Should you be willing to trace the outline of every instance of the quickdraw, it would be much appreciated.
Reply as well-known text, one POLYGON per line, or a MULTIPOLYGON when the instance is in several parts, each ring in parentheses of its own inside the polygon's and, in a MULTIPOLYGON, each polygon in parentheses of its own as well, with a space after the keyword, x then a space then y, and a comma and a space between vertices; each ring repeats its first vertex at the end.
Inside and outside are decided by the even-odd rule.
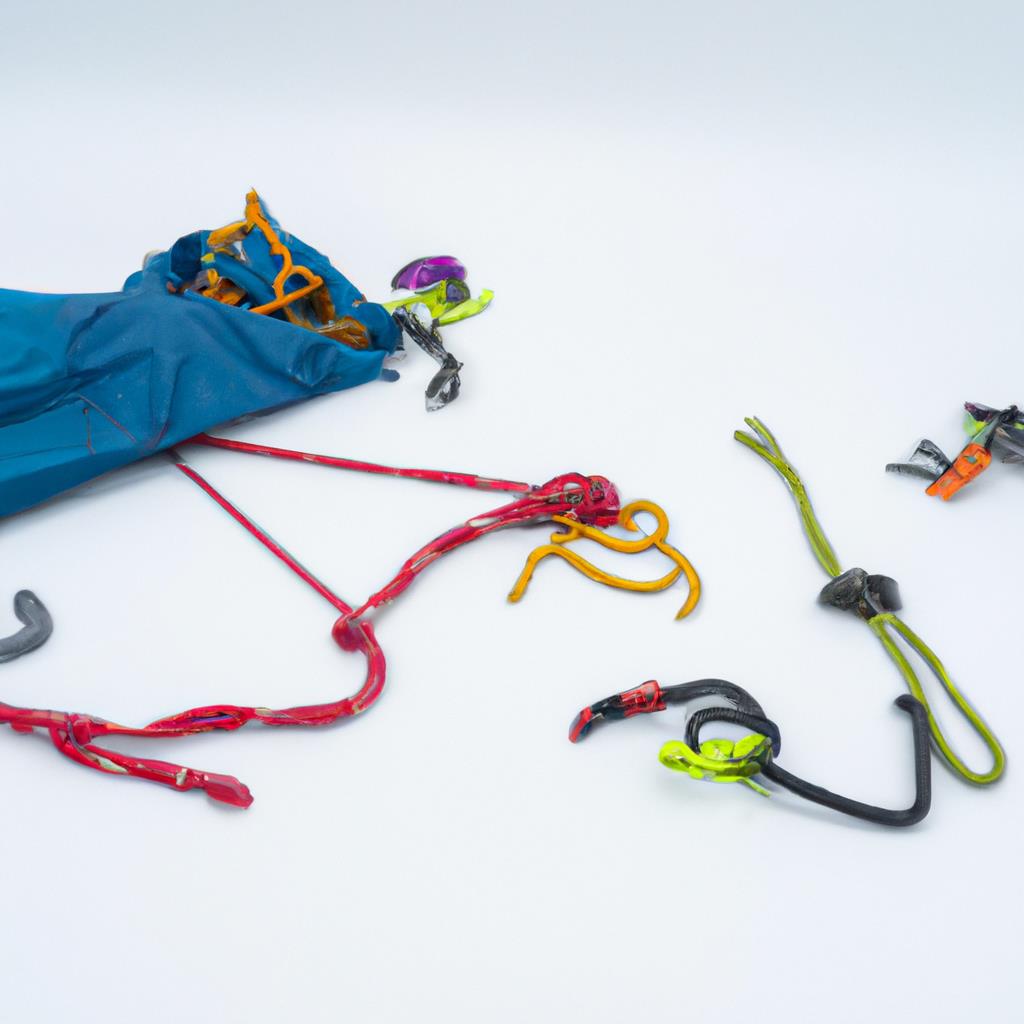
POLYGON ((682 705, 711 698, 719 703, 694 712, 687 718, 685 742, 676 740, 663 744, 658 759, 664 766, 698 780, 742 784, 767 797, 771 794, 755 780, 761 776, 805 799, 837 811, 875 824, 906 827, 918 823, 929 813, 931 798, 931 776, 928 715, 920 701, 909 695, 901 695, 894 704, 911 716, 914 743, 915 799, 909 808, 892 810, 850 799, 808 782, 782 768, 775 760, 781 752, 781 735, 778 726, 766 716, 760 704, 745 689, 724 680, 710 679, 664 687, 652 679, 637 688, 600 700, 579 713, 570 728, 569 738, 574 743, 585 737, 595 724, 664 710, 670 705, 682 705), (713 722, 727 723, 755 730, 738 741, 722 739, 700 740, 703 728, 713 722))
MULTIPOLYGON (((605 574, 576 555, 557 549, 572 564, 591 578, 625 590, 646 591, 666 588, 684 572, 693 588, 683 611, 691 611, 699 594, 699 581, 686 559, 666 542, 667 521, 663 512, 652 503, 636 503, 621 510, 617 489, 604 477, 567 473, 539 486, 464 473, 401 468, 255 444, 203 434, 191 439, 193 444, 238 452, 306 462, 341 469, 429 481, 517 495, 516 499, 450 529, 409 557, 395 576, 357 607, 348 603, 303 565, 178 454, 173 453, 177 468, 340 613, 332 629, 332 638, 341 649, 364 654, 368 671, 362 687, 350 697, 328 703, 275 710, 264 707, 212 705, 191 709, 136 729, 90 715, 20 708, 0 703, 0 723, 26 733, 38 728, 46 731, 59 751, 80 764, 108 773, 147 779, 180 791, 199 789, 215 800, 243 808, 252 804, 251 791, 234 777, 201 771, 165 762, 127 756, 96 745, 96 740, 106 736, 167 738, 219 730, 232 731, 254 721, 273 726, 321 726, 365 711, 382 695, 387 665, 367 612, 398 597, 424 570, 444 554, 499 529, 553 520, 566 527, 566 534, 557 534, 562 545, 582 536, 618 550, 639 550, 655 546, 675 561, 677 567, 659 581, 639 583, 605 574), (604 536, 603 529, 618 523, 635 530, 634 513, 649 510, 658 520, 658 531, 639 546, 604 536)), ((530 558, 517 586, 520 595, 538 559, 530 558)))
MULTIPOLYGON (((413 294, 384 303, 405 336, 409 337, 439 364, 439 368, 429 383, 425 395, 426 411, 436 411, 458 398, 461 388, 460 372, 464 365, 445 348, 439 327, 458 322, 483 312, 493 299, 493 292, 485 288, 475 300, 465 282, 466 268, 459 260, 449 255, 416 259, 397 272, 391 283, 392 291, 407 290, 413 294)), ((404 358, 404 346, 400 344, 392 360, 404 358)))

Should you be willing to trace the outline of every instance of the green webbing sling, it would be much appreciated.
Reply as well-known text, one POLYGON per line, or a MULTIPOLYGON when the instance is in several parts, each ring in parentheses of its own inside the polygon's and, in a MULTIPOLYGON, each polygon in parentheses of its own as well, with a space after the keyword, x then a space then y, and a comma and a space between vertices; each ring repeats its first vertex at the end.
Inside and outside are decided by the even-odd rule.
MULTIPOLYGON (((1005 754, 999 742, 976 711, 956 687, 936 654, 895 614, 883 612, 866 619, 868 625, 877 636, 903 676, 912 694, 926 709, 934 743, 951 768, 964 779, 980 785, 990 784, 1001 776, 1005 767, 1005 754), (987 773, 972 772, 955 753, 935 719, 916 673, 890 632, 889 628, 900 636, 926 663, 937 678, 957 708, 984 742, 992 754, 993 765, 987 773)), ((785 457, 771 432, 756 417, 744 420, 758 437, 739 430, 733 436, 772 465, 787 483, 797 503, 804 529, 816 558, 831 578, 839 577, 842 572, 838 559, 816 516, 800 476, 785 457)))

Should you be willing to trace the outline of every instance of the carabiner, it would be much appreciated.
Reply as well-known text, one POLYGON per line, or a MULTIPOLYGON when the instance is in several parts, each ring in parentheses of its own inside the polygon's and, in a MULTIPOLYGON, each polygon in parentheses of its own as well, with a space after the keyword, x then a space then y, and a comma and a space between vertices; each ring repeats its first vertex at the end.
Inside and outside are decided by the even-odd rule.
POLYGON ((0 639, 0 663, 9 662, 30 652, 43 645, 49 638, 53 630, 53 621, 46 607, 34 593, 28 590, 21 590, 14 596, 14 609, 16 617, 24 624, 22 629, 11 635, 0 639))

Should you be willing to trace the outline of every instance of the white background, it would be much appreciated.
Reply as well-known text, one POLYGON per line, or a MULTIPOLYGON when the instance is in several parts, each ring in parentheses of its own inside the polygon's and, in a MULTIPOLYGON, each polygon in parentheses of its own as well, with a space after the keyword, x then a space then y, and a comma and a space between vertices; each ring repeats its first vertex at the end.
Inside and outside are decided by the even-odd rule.
MULTIPOLYGON (((463 398, 439 415, 425 415, 421 395, 434 364, 413 351, 397 384, 371 384, 232 431, 237 436, 365 458, 543 481, 565 470, 606 473, 628 497, 661 501, 707 589, 697 614, 674 624, 681 590, 646 598, 600 589, 561 564, 543 564, 522 605, 503 598, 542 531, 507 531, 444 560, 376 620, 390 666, 385 697, 359 721, 320 731, 256 729, 129 748, 247 781, 257 800, 248 812, 74 767, 41 739, 0 734, 3 821, 0 962, 3 1021, 270 1021, 779 1020, 1012 1019, 1020 954, 1022 828, 1016 757, 1024 741, 1020 646, 1021 469, 998 466, 949 506, 882 470, 925 433, 950 452, 961 446, 960 402, 1022 402, 1022 12, 1014 3, 637 3, 200 5, 71 3, 8 6, 0 25, 3 124, 1 281, 8 287, 60 291, 116 289, 146 251, 240 215, 245 189, 255 184, 285 226, 324 251, 372 297, 383 298, 395 268, 426 252, 454 252, 498 295, 489 313, 446 334, 465 366, 463 398), (904 683, 864 625, 814 604, 823 582, 781 480, 730 436, 753 413, 767 421, 804 477, 841 560, 900 580, 909 623, 929 641, 1005 742, 1012 766, 999 786, 973 790, 935 762, 933 814, 906 833, 863 826, 781 794, 765 801, 739 787, 699 785, 658 766, 659 744, 684 732, 678 712, 632 720, 570 746, 565 729, 580 706, 643 681, 725 676, 752 690, 784 730, 786 768, 859 799, 900 807, 912 799, 909 723, 892 706, 904 683)), ((3 591, 35 588, 58 623, 45 649, 1 670, 4 701, 88 712, 135 724, 209 701, 288 705, 351 693, 364 667, 330 643, 331 611, 159 458, 0 526, 3 591)), ((197 451, 192 461, 352 601, 376 589, 423 540, 495 503, 487 495, 197 451)), ((939 696, 935 705, 974 765, 987 760, 939 696)))

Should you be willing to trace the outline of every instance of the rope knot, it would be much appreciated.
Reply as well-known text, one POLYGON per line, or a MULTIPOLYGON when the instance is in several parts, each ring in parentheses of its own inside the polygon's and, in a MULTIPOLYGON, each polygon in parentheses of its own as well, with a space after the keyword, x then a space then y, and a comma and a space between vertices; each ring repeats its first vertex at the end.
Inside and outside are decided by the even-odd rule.
POLYGON ((855 567, 832 579, 819 593, 819 602, 844 610, 853 611, 868 620, 876 615, 900 610, 902 606, 897 582, 889 576, 869 574, 861 568, 855 567))

